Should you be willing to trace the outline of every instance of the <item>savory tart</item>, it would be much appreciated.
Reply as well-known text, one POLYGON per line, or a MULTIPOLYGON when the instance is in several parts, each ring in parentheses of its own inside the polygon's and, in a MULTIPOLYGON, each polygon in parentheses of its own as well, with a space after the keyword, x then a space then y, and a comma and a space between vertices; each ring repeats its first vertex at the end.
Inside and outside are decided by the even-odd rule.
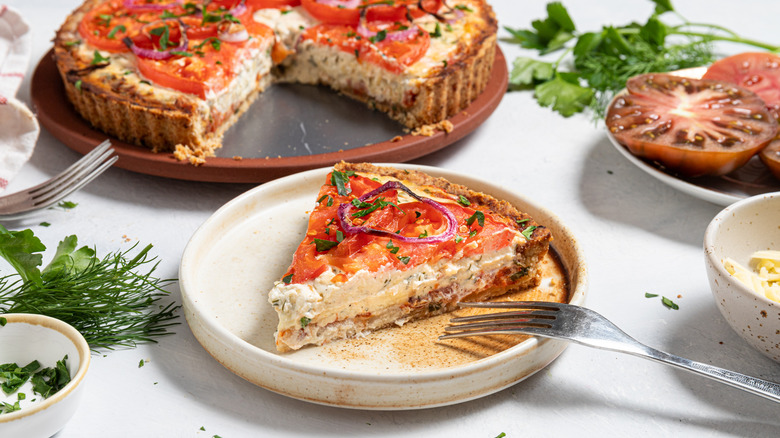
POLYGON ((384 327, 450 311, 462 300, 482 300, 537 285, 540 279, 539 263, 548 252, 551 235, 548 230, 508 203, 421 172, 341 162, 329 173, 317 196, 305 236, 295 253, 290 267, 269 293, 269 301, 280 316, 275 342, 279 351, 295 350, 307 345, 319 345, 337 339, 359 336, 384 327))
POLYGON ((87 0, 69 16, 56 34, 54 54, 68 97, 78 112, 98 129, 124 140, 160 151, 178 150, 180 156, 201 159, 220 147, 223 133, 245 112, 260 92, 275 81, 326 85, 384 112, 410 129, 439 123, 462 110, 485 89, 495 55, 497 23, 490 7, 482 0, 204 0, 87 0))

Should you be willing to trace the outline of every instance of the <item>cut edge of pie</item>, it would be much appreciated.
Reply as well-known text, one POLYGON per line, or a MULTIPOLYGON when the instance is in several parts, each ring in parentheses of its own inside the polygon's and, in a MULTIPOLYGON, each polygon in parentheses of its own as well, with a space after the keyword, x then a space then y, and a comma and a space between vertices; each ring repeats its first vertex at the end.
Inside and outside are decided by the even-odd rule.
MULTIPOLYGON (((468 241, 450 257, 442 257, 437 260, 429 259, 410 268, 399 269, 389 265, 373 272, 361 269, 344 278, 344 270, 331 266, 314 278, 298 283, 284 279, 276 282, 268 297, 279 317, 276 338, 277 349, 281 352, 296 350, 308 345, 320 345, 334 340, 362 336, 382 328, 452 311, 459 301, 477 301, 490 299, 512 291, 538 286, 541 278, 540 263, 547 253, 552 239, 551 232, 509 203, 449 181, 414 170, 402 170, 362 163, 354 164, 340 162, 333 169, 341 173, 355 172, 358 177, 373 178, 382 182, 398 181, 423 197, 430 196, 443 204, 453 205, 464 196, 473 208, 493 217, 510 237, 512 242, 498 248, 465 254, 464 247, 478 240, 468 241)), ((367 244, 379 247, 393 248, 392 238, 377 236, 367 244)), ((307 237, 299 246, 290 269, 295 265, 295 258, 312 241, 307 237)), ((458 222, 458 236, 468 235, 469 228, 463 229, 466 224, 458 222)), ((311 217, 307 234, 311 237, 313 223, 311 217)), ((325 193, 331 183, 326 182, 320 193, 325 193)))

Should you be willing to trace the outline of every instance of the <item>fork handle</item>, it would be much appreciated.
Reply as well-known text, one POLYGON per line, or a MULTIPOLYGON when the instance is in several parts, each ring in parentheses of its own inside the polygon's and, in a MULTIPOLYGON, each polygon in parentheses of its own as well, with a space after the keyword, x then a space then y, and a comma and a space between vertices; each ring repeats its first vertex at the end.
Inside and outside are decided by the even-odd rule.
POLYGON ((780 402, 780 384, 773 382, 735 372, 718 367, 694 361, 661 351, 646 346, 644 354, 638 354, 634 351, 629 351, 629 353, 667 364, 708 377, 712 379, 739 389, 744 390, 776 402, 780 402))

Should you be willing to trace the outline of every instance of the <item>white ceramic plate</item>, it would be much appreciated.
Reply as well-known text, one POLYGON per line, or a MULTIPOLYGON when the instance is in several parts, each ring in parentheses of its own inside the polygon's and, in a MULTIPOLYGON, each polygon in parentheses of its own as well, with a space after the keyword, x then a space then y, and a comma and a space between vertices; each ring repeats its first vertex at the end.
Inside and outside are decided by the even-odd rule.
MULTIPOLYGON (((264 184, 234 199, 221 208, 196 231, 185 249, 180 266, 180 282, 186 319, 196 338, 213 357, 234 373, 257 385, 291 397, 323 404, 362 409, 409 409, 446 405, 473 399, 495 392, 526 378, 554 360, 568 344, 562 341, 537 338, 512 338, 513 347, 492 338, 464 338, 462 344, 447 344, 436 340, 448 315, 383 331, 361 339, 339 341, 319 347, 305 348, 297 352, 281 354, 276 351, 273 337, 277 322, 277 315, 267 300, 267 292, 287 269, 293 252, 301 240, 317 193, 330 169, 324 168, 296 174, 264 184)), ((576 240, 558 218, 513 192, 465 175, 426 166, 396 165, 407 169, 418 169, 511 202, 551 230, 554 236, 554 247, 568 273, 571 304, 583 304, 587 285, 585 262, 576 240)))
MULTIPOLYGON (((760 161, 758 157, 752 158, 745 166, 727 175, 720 177, 704 177, 692 178, 682 177, 665 171, 661 167, 632 155, 627 148, 618 142, 610 132, 606 130, 608 138, 615 148, 631 162, 642 170, 664 183, 682 192, 707 201, 723 206, 727 206, 742 199, 752 196, 766 193, 780 191, 780 181, 774 178, 768 170, 760 161)), ((705 67, 682 70, 674 73, 678 75, 694 78, 700 78, 706 71, 705 67)))

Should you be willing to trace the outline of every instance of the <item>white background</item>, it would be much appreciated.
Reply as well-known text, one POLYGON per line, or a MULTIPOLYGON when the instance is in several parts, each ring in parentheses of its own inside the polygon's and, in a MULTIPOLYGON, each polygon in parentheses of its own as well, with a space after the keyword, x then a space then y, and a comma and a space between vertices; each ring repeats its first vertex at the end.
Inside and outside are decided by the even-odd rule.
MULTIPOLYGON (((280 396, 245 382, 215 362, 193 337, 182 316, 174 334, 157 343, 93 356, 83 404, 58 437, 149 436, 183 437, 308 436, 452 436, 492 438, 504 431, 508 437, 535 436, 779 436, 780 405, 688 373, 638 358, 572 345, 550 366, 522 383, 482 399, 448 407, 406 412, 359 411, 320 406, 280 396), (150 361, 139 369, 141 358, 150 361)), ((780 381, 780 365, 756 352, 732 331, 715 307, 707 282, 701 245, 705 227, 721 207, 678 192, 647 175, 626 160, 609 144, 602 127, 583 114, 566 119, 537 105, 528 91, 508 93, 494 114, 471 135, 448 148, 413 162, 472 174, 519 192, 557 214, 572 230, 585 250, 589 265, 590 289, 587 303, 637 339, 662 350, 770 380, 780 381), (645 292, 672 296, 681 309, 667 310, 658 299, 646 299, 645 292)), ((160 261, 158 276, 176 278, 181 254, 190 236, 217 208, 254 185, 184 182, 112 169, 68 200, 79 204, 71 211, 48 210, 37 218, 3 223, 10 229, 32 228, 52 250, 63 236, 77 234, 81 244, 97 247, 99 255, 151 242, 160 261), (37 225, 44 220, 52 223, 48 229, 37 225)), ((676 0, 677 10, 691 21, 718 23, 748 37, 780 44, 780 2, 749 0, 739 2, 676 0)), ((32 63, 19 95, 29 105, 29 76, 67 14, 79 4, 78 0, 11 0, 6 3, 22 12, 34 32, 32 63)), ((633 20, 644 22, 655 6, 649 1, 596 1, 566 0, 566 4, 579 30, 594 30, 607 23, 621 25, 633 20)), ((44 130, 32 158, 8 189, 12 192, 47 179, 80 157, 44 130)), ((546 15, 543 1, 493 0, 500 25, 528 28, 532 20, 546 15)), ((506 59, 535 53, 501 42, 506 59)), ((716 47, 725 55, 745 48, 729 44, 716 47)), ((178 287, 171 287, 171 298, 180 302, 178 287)))

